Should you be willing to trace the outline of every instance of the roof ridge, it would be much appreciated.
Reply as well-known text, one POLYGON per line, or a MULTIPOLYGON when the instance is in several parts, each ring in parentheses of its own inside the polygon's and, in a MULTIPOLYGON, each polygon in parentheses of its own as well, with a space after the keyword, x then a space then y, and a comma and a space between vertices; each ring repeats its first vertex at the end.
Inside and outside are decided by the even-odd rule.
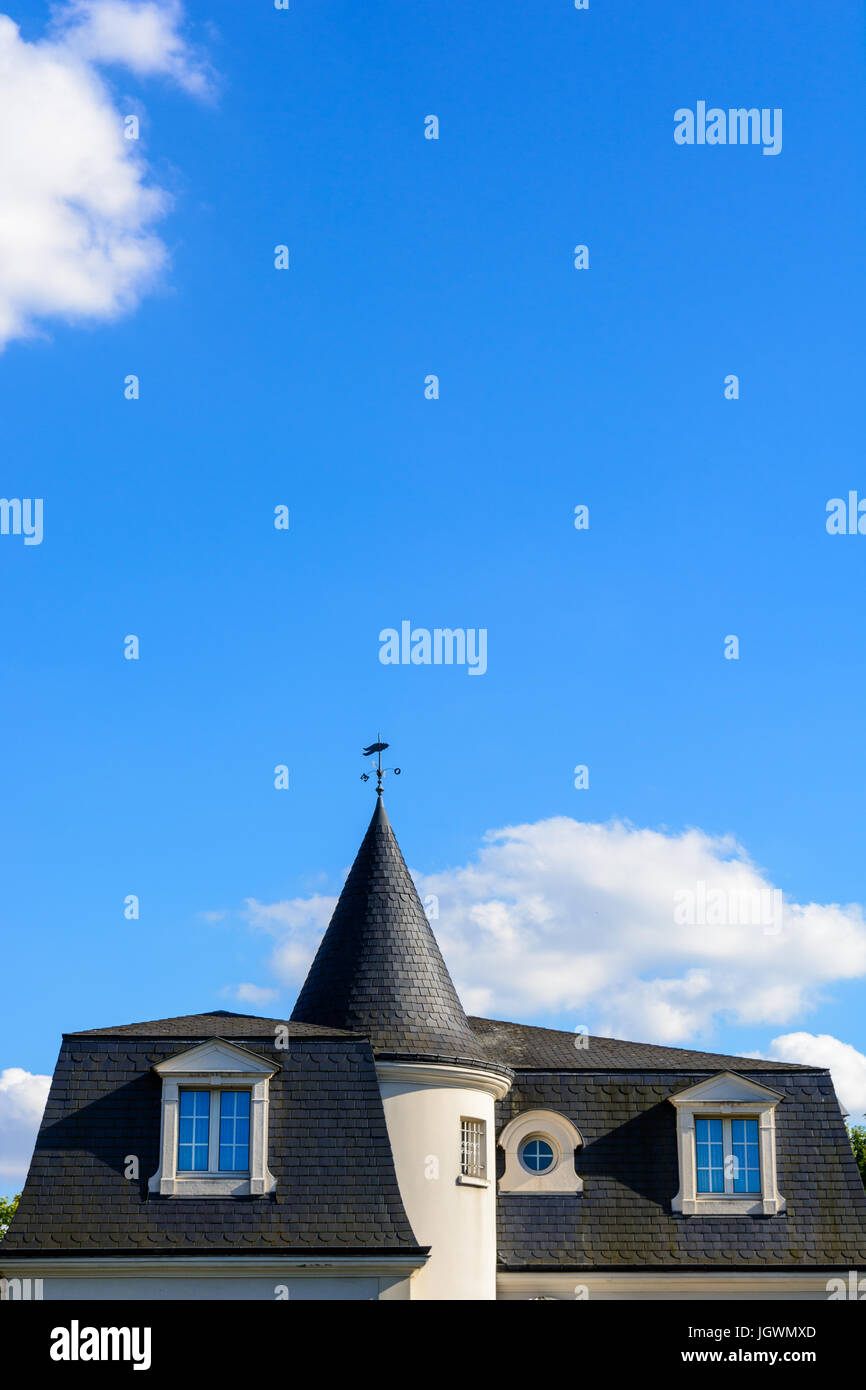
MULTIPOLYGON (((170 1016, 124 1024, 110 1025, 93 1029, 64 1031, 62 1037, 115 1036, 149 1036, 147 1029, 157 1030, 151 1036, 168 1036, 167 1027, 173 1027, 177 1036, 187 1036, 192 1026, 213 1019, 215 1028, 211 1036, 217 1036, 219 1025, 230 1021, 253 1024, 265 1024, 292 1028, 293 1024, 285 1015, 281 1018, 238 1013, 222 1010, 216 1010, 201 1013, 170 1016)), ((334 1026, 326 1027, 296 1021, 293 1026, 299 1030, 309 1029, 311 1033, 345 1036, 363 1036, 334 1026)))
MULTIPOLYGON (((776 1059, 757 1058, 699 1048, 677 1047, 665 1044, 586 1034, 587 1043, 610 1044, 614 1046, 666 1053, 679 1060, 683 1066, 686 1058, 711 1058, 721 1062, 735 1062, 747 1064, 750 1070, 789 1070, 828 1073, 830 1068, 776 1059)), ((477 1032, 489 1025, 535 1033, 548 1033, 559 1039, 569 1038, 570 1046, 574 1044, 575 1033, 567 1030, 552 1028, 546 1025, 517 1023, 511 1021, 470 1016, 469 1021, 471 1027, 477 1032)), ((544 1070, 563 1070, 562 1064, 557 1066, 537 1068, 544 1070)), ((572 1071, 584 1069, 576 1059, 572 1071)), ((514 1060, 508 1064, 519 1069, 521 1065, 514 1060)), ((618 1069, 605 1062, 602 1069, 618 1069)), ((651 1069, 653 1064, 648 1060, 644 1065, 651 1069)), ((485 1042, 483 1031, 480 1041, 485 1042)))

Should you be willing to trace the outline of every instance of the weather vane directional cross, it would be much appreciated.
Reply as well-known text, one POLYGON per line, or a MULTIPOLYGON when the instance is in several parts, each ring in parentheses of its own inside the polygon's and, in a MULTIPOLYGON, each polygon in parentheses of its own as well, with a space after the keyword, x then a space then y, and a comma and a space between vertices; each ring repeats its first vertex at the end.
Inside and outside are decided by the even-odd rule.
MULTIPOLYGON (((381 797, 383 790, 383 778, 387 771, 393 771, 395 775, 400 775, 401 771, 400 767, 383 768, 381 760, 382 752, 389 747, 389 743, 381 741, 381 735, 377 733, 377 741, 363 750, 364 757, 377 755, 377 764, 374 770, 377 777, 377 795, 381 797)), ((361 780, 366 782, 372 775, 372 771, 368 773, 361 773, 361 780)))

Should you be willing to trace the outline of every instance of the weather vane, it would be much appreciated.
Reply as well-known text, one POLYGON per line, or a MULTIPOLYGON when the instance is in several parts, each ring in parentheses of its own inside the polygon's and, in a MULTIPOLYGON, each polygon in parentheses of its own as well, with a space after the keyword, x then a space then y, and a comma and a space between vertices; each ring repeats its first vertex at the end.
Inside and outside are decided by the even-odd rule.
MULTIPOLYGON (((380 734, 377 734, 377 741, 363 750, 364 757, 377 755, 377 765, 375 769, 377 780, 377 796, 381 796, 383 791, 383 779, 386 771, 393 771, 395 775, 400 775, 401 767, 383 768, 381 760, 382 753, 390 746, 387 742, 382 742, 380 734)), ((372 772, 361 774, 361 780, 368 781, 372 775, 372 772)))

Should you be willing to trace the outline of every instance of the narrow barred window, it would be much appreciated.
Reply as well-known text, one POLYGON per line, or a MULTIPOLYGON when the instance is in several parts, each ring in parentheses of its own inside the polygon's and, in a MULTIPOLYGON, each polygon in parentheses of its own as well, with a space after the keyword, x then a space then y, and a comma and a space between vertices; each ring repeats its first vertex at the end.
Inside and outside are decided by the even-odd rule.
POLYGON ((481 1179, 486 1177, 486 1121, 470 1118, 461 1118, 461 1175, 481 1179))

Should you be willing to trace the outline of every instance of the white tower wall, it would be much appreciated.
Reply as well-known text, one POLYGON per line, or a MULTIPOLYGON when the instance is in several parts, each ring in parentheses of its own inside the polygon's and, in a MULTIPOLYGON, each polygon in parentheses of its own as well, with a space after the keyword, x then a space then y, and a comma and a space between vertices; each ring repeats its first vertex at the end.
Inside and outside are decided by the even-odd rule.
POLYGON ((507 1093, 511 1082, 502 1075, 476 1067, 414 1062, 381 1062, 376 1065, 400 1192, 411 1225, 419 1244, 432 1247, 428 1261, 411 1279, 412 1299, 493 1300, 496 1296, 496 1253, 495 1100, 507 1093), (485 1121, 486 1175, 481 1181, 461 1177, 461 1120, 465 1118, 485 1121))

